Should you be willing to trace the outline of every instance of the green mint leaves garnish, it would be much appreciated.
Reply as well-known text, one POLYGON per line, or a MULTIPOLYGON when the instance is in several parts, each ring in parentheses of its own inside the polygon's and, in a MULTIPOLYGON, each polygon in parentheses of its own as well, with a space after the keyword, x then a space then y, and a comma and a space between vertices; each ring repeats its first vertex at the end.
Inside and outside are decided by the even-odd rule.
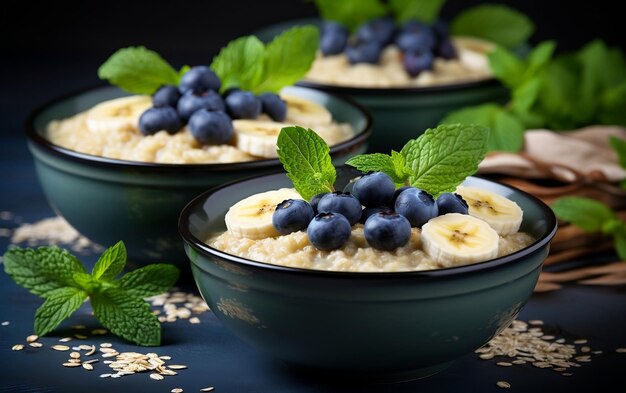
POLYGON ((278 136, 277 145, 278 156, 295 188, 304 199, 308 200, 318 193, 334 191, 333 185, 336 179, 336 171, 332 163, 327 143, 312 130, 296 126, 283 128, 278 136))
POLYGON ((474 174, 485 155, 489 132, 483 126, 454 124, 455 125, 441 125, 434 129, 429 129, 416 139, 407 142, 400 153, 394 152, 389 156, 379 153, 359 155, 348 160, 346 164, 354 167, 363 172, 381 171, 390 176, 398 186, 403 185, 411 185, 425 190, 435 197, 442 193, 452 191, 468 176, 474 174))
MULTIPOLYGON (((618 138, 612 135, 609 139, 611 145, 617 154, 619 163, 622 168, 626 169, 626 140, 618 138)), ((622 188, 626 189, 626 179, 620 183, 622 188)))
POLYGON ((320 15, 324 19, 338 22, 347 27, 350 31, 354 31, 359 26, 365 22, 374 18, 384 16, 387 12, 386 6, 379 0, 314 0, 320 15))
POLYGON ((429 23, 433 23, 437 18, 443 5, 445 4, 446 0, 389 0, 389 8, 398 23, 402 23, 414 19, 429 23))
POLYGON ((293 84, 303 78, 310 68, 315 58, 319 39, 319 33, 316 27, 306 25, 294 27, 283 32, 266 45, 254 36, 247 36, 236 39, 223 48, 212 61, 211 68, 219 77, 222 82, 222 92, 234 86, 257 94, 268 92, 278 93, 283 87, 293 84))
MULTIPOLYGON (((435 197, 442 193, 453 191, 466 177, 475 173, 486 153, 489 130, 483 126, 455 124, 456 125, 441 125, 434 129, 429 129, 416 139, 410 140, 400 152, 391 151, 391 155, 379 153, 357 155, 345 163, 365 173, 379 171, 388 174, 397 186, 410 185, 426 190, 435 197)), ((295 126, 283 128, 279 135, 277 145, 278 156, 294 186, 304 199, 309 200, 316 194, 333 191, 336 178, 336 171, 332 163, 328 146, 313 130, 295 126)))
POLYGON ((165 292, 178 280, 179 272, 175 266, 166 264, 153 264, 127 273, 117 280, 115 279, 122 271, 126 263, 127 254, 123 243, 119 242, 105 251, 94 266, 91 274, 87 273, 81 262, 67 251, 56 247, 40 247, 36 249, 12 248, 3 255, 5 272, 17 283, 45 300, 36 312, 35 319, 35 334, 42 336, 54 330, 89 298, 96 318, 113 333, 139 345, 152 346, 160 344, 161 331, 159 322, 143 298, 165 292))
POLYGON ((601 233, 605 235, 613 237, 615 250, 620 259, 626 260, 626 222, 622 221, 610 208, 603 204, 592 199, 581 197, 565 197, 555 200, 551 206, 556 216, 561 220, 566 221, 590 233, 601 233))
POLYGON ((152 94, 163 85, 177 85, 181 76, 189 69, 185 66, 179 71, 177 71, 157 53, 142 46, 124 48, 117 51, 98 69, 98 75, 100 79, 107 80, 112 84, 130 93, 137 94, 152 94))
POLYGON ((496 4, 481 4, 466 10, 455 17, 451 23, 451 33, 455 35, 479 37, 493 42, 508 48, 514 48, 526 42, 533 33, 535 28, 533 22, 525 15, 507 6, 496 4))

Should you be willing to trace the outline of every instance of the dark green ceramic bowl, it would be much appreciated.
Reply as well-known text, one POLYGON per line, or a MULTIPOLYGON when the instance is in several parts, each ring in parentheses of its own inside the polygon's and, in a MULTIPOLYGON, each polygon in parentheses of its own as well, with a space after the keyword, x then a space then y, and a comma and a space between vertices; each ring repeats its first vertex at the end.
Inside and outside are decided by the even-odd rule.
MULTIPOLYGON (((185 207, 180 216, 179 228, 198 288, 219 320, 236 335, 261 350, 286 362, 344 376, 354 376, 393 381, 424 377, 443 369, 456 359, 479 348, 511 323, 531 295, 556 230, 556 219, 550 208, 538 199, 522 191, 487 180, 471 177, 465 183, 499 193, 517 202, 525 212, 521 229, 537 239, 532 245, 510 255, 476 264, 438 270, 389 273, 364 273, 320 271, 286 267, 253 261, 224 253, 207 245, 204 241, 212 233, 225 230, 224 215, 232 204, 254 193, 291 185, 285 174, 273 174, 231 183, 205 192, 185 207)), ((343 186, 355 172, 341 169, 337 184, 343 186)))
MULTIPOLYGON (((171 262, 187 266, 183 245, 177 230, 177 219, 182 208, 194 197, 211 187, 237 179, 278 170, 282 167, 278 159, 266 159, 257 161, 226 164, 156 164, 110 159, 76 152, 51 144, 44 136, 46 124, 53 119, 62 119, 83 111, 100 102, 125 95, 122 91, 112 87, 100 87, 56 100, 33 112, 27 124, 28 146, 35 160, 35 166, 40 183, 51 206, 84 236, 104 246, 110 246, 122 239, 125 243, 131 260, 140 265, 152 262, 171 262)), ((336 120, 350 123, 357 133, 352 139, 331 147, 331 155, 335 163, 341 164, 349 158, 366 150, 371 130, 371 120, 369 114, 357 104, 330 94, 302 87, 292 87, 289 92, 322 104, 330 110, 336 120)))
MULTIPOLYGON (((465 107, 490 102, 504 102, 508 95, 506 88, 493 78, 483 80, 430 87, 365 88, 331 85, 301 80, 298 85, 312 88, 322 91, 348 96, 368 109, 373 116, 373 132, 369 146, 370 151, 387 153, 392 149, 399 151, 409 139, 415 138, 428 128, 436 126, 451 111, 465 107)), ((281 32, 296 25, 309 24, 320 25, 320 19, 308 18, 288 21, 268 26, 253 33, 260 39, 267 42, 281 32)))

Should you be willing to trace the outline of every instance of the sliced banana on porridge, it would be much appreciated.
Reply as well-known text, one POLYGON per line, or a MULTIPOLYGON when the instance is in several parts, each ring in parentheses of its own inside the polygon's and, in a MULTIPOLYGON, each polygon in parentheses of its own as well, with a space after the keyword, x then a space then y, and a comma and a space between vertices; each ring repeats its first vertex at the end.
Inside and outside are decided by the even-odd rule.
POLYGON ((279 236, 280 234, 275 228, 272 222, 272 218, 277 205, 283 201, 289 199, 302 199, 299 193, 293 189, 289 188, 283 188, 252 195, 234 204, 228 211, 225 216, 225 222, 228 232, 232 234, 250 239, 260 239, 279 236))
POLYGON ((472 216, 456 213, 449 213, 429 220, 422 228, 421 239, 423 248, 427 255, 436 260, 444 267, 449 267, 492 259, 498 255, 499 236, 497 232, 484 221, 472 216))
POLYGON ((332 123, 332 114, 323 106, 315 102, 286 93, 281 93, 281 98, 287 102, 287 117, 286 122, 301 125, 311 125, 311 127, 318 125, 328 125, 332 123))
POLYGON ((289 124, 274 122, 275 121, 247 120, 242 119, 232 121, 236 137, 236 147, 241 150, 254 156, 268 158, 277 158, 276 144, 281 128, 289 126, 289 124))
POLYGON ((469 187, 459 186, 456 191, 467 202, 469 209, 469 214, 473 216, 481 219, 488 223, 499 235, 504 236, 513 234, 519 231, 523 216, 522 209, 513 201, 505 197, 490 191, 475 187, 469 187))
POLYGON ((87 127, 94 132, 109 132, 133 130, 138 129, 138 120, 142 113, 152 106, 151 96, 146 95, 133 95, 135 96, 124 97, 106 101, 96 105, 87 112, 85 120, 87 127))

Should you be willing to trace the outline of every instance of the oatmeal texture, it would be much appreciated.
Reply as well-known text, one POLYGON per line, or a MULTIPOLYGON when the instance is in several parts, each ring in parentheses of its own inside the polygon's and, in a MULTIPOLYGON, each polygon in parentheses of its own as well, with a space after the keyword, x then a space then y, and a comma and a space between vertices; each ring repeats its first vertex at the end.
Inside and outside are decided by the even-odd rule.
MULTIPOLYGON (((300 231, 287 235, 257 240, 253 240, 236 236, 227 231, 208 239, 207 243, 211 246, 225 252, 252 260, 292 267, 320 270, 363 272, 393 272, 437 269, 445 267, 431 259, 421 248, 420 231, 416 228, 412 228, 411 238, 406 245, 391 252, 377 250, 369 246, 364 237, 363 224, 358 224, 353 227, 351 236, 347 243, 341 249, 330 251, 319 250, 309 243, 306 232, 300 231)), ((505 237, 500 237, 498 257, 517 251, 531 244, 533 240, 527 233, 519 232, 505 237)))
MULTIPOLYGON (((172 135, 163 130, 151 135, 145 136, 138 130, 138 122, 141 111, 137 114, 136 120, 122 126, 96 129, 90 128, 87 121, 88 111, 84 111, 66 119, 51 121, 47 127, 46 134, 49 140, 54 144, 83 153, 115 159, 155 163, 187 164, 226 163, 249 161, 261 159, 247 153, 230 144, 218 145, 203 145, 195 140, 186 126, 180 131, 172 135)), ((338 123, 334 121, 330 124, 304 124, 297 122, 300 126, 312 128, 331 146, 354 137, 354 131, 350 125, 345 123, 338 123)), ((265 121, 272 121, 269 117, 263 114, 254 120, 265 121)), ((296 125, 295 121, 290 121, 289 110, 286 119, 283 123, 296 125)), ((150 101, 147 96, 146 109, 151 106, 150 101)), ((233 125, 237 130, 237 120, 233 125)))
POLYGON ((472 81, 490 78, 492 74, 485 54, 495 46, 487 42, 473 38, 456 37, 453 41, 458 53, 458 59, 447 60, 440 58, 435 59, 433 71, 424 71, 414 78, 407 74, 402 63, 402 54, 396 46, 388 46, 383 50, 379 64, 371 64, 363 63, 352 65, 344 54, 325 56, 319 53, 311 69, 306 76, 307 81, 344 86, 387 88, 392 87, 422 87, 472 81))

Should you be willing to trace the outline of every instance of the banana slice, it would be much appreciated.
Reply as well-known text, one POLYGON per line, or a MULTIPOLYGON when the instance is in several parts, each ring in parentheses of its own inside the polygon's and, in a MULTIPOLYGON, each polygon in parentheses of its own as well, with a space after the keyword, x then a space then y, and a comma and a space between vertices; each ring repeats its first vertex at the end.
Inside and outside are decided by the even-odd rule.
POLYGON ((287 109, 286 122, 305 127, 309 127, 313 128, 317 125, 328 125, 332 123, 332 115, 324 106, 309 100, 286 93, 280 93, 281 98, 285 100, 287 105, 287 109))
POLYGON ((282 128, 289 126, 289 124, 270 121, 256 120, 240 120, 233 120, 233 126, 236 136, 236 144, 237 148, 249 154, 260 157, 270 158, 274 158, 278 157, 276 147, 278 136, 282 128))
POLYGON ((470 69, 477 70, 490 70, 489 61, 486 55, 494 49, 495 49, 495 45, 493 43, 480 39, 472 37, 455 37, 454 42, 457 48, 459 60, 463 65, 470 69))
POLYGON ((152 106, 151 97, 146 95, 133 95, 135 96, 124 97, 106 101, 96 105, 87 112, 86 119, 87 126, 91 131, 98 132, 104 132, 118 130, 137 130, 139 118, 143 112, 152 106))
POLYGON ((503 196, 480 188, 459 186, 456 191, 469 204, 469 214, 485 221, 499 234, 503 236, 509 235, 518 232, 523 216, 523 211, 516 203, 503 196))
POLYGON ((467 215, 456 213, 449 213, 432 219, 422 226, 421 241, 425 253, 445 267, 450 267, 488 260, 496 257, 498 253, 499 234, 483 220, 467 215))
POLYGON ((234 235, 251 239, 261 239, 269 237, 275 237, 280 235, 274 227, 272 223, 272 217, 277 205, 287 199, 303 199, 294 189, 286 188, 281 189, 255 194, 244 199, 238 202, 229 209, 225 216, 225 221, 228 232, 234 235))

